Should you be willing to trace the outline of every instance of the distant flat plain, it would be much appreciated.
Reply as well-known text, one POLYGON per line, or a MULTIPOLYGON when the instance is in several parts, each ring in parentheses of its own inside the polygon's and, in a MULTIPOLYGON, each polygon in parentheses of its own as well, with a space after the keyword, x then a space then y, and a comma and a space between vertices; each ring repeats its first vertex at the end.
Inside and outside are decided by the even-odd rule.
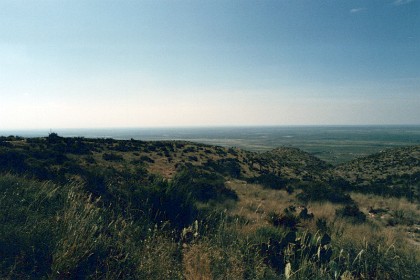
MULTIPOLYGON (((420 125, 390 126, 270 126, 248 127, 191 127, 169 128, 120 128, 98 129, 53 129, 53 131, 64 137, 109 138, 124 140, 133 139, 146 141, 151 140, 184 140, 214 145, 230 147, 237 147, 252 151, 267 151, 280 146, 295 147, 308 152, 332 164, 338 164, 359 157, 365 156, 388 148, 411 145, 420 145, 420 125)), ((0 130, 0 135, 4 136, 13 135, 25 137, 34 137, 47 136, 50 130, 0 130)))

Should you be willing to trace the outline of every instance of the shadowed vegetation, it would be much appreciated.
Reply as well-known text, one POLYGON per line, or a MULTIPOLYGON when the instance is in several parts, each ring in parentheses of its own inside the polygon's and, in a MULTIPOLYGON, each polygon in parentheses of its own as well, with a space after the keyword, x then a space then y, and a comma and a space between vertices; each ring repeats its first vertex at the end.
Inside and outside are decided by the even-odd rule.
MULTIPOLYGON (((420 279, 419 233, 418 229, 420 213, 416 189, 418 147, 396 150, 398 156, 406 156, 410 164, 399 158, 398 166, 389 167, 383 178, 398 178, 387 184, 376 172, 370 157, 368 167, 353 171, 355 163, 333 167, 297 149, 280 148, 271 153, 257 154, 234 148, 229 149, 180 141, 147 142, 130 140, 63 138, 52 132, 47 138, 1 137, 0 142, 0 278, 11 279, 309 279, 420 279), (365 191, 376 184, 392 189, 401 188, 406 194, 365 191), (353 181, 353 176, 364 178, 363 182, 353 181)), ((386 158, 393 157, 392 151, 387 151, 386 158)))

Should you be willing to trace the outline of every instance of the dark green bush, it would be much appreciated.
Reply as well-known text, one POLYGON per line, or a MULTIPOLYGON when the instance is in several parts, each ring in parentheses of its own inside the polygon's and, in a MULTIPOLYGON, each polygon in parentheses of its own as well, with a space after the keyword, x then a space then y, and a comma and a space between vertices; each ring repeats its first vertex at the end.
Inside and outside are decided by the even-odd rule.
POLYGON ((187 158, 191 161, 198 161, 198 157, 196 156, 190 156, 187 158))
POLYGON ((267 188, 276 189, 282 189, 286 187, 287 180, 284 179, 279 176, 278 176, 274 174, 270 173, 268 174, 264 174, 257 177, 252 178, 248 179, 248 182, 253 183, 260 184, 267 188))
POLYGON ((144 155, 140 157, 140 160, 144 162, 153 163, 154 163, 154 160, 148 156, 144 155))
POLYGON ((275 212, 271 212, 267 214, 267 219, 273 226, 278 227, 282 226, 280 227, 288 228, 294 230, 295 230, 299 222, 299 218, 294 215, 291 213, 279 214, 275 212))
POLYGON ((345 205, 343 208, 336 210, 336 214, 337 216, 345 218, 350 219, 355 223, 362 223, 366 221, 366 215, 362 212, 361 212, 356 204, 352 203, 353 204, 345 205))
POLYGON ((240 178, 241 174, 241 167, 238 159, 221 159, 216 161, 212 160, 208 160, 204 165, 204 167, 209 169, 215 172, 217 172, 225 176, 229 176, 233 178, 240 178))
POLYGON ((104 153, 103 155, 103 159, 107 161, 123 161, 123 157, 120 155, 112 153, 104 153))
POLYGON ((347 194, 337 188, 334 188, 327 184, 319 183, 309 183, 301 187, 302 192, 296 196, 301 200, 306 203, 312 201, 329 201, 335 203, 351 203, 352 201, 351 197, 347 194))
POLYGON ((225 186, 223 177, 215 173, 210 173, 206 171, 202 171, 198 170, 194 167, 190 166, 191 167, 180 172, 178 176, 174 180, 174 184, 179 184, 180 188, 186 189, 191 195, 193 199, 198 201, 205 202, 212 200, 221 201, 225 199, 230 199, 237 200, 238 198, 237 194, 233 191, 225 186))
POLYGON ((29 157, 24 152, 11 150, 0 150, 0 171, 5 172, 25 173, 28 169, 28 164, 24 161, 29 157))
POLYGON ((329 226, 328 228, 327 222, 325 218, 318 218, 316 221, 316 226, 319 231, 323 233, 326 233, 330 231, 329 226))
POLYGON ((54 245, 57 239, 55 235, 56 221, 54 216, 61 208, 63 204, 63 196, 67 190, 64 188, 56 192, 56 186, 49 183, 41 183, 15 177, 10 175, 0 176, 0 278, 13 279, 25 279, 27 278, 38 279, 45 277, 51 272, 52 254, 54 249, 54 245))

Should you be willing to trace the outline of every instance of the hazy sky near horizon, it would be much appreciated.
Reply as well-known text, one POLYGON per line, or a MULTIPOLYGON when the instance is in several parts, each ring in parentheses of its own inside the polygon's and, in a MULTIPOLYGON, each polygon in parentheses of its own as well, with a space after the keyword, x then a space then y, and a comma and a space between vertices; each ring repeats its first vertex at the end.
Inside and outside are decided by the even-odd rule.
POLYGON ((37 1, 0 0, 0 129, 111 127, 211 126, 230 125, 300 125, 349 124, 420 124, 420 0, 323 0, 231 1, 227 0, 173 1, 41 0, 37 1))

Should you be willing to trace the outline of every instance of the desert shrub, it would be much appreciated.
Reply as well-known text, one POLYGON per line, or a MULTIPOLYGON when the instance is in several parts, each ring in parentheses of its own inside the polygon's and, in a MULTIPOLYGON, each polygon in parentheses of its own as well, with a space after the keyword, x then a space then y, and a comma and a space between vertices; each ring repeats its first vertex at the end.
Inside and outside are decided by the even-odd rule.
POLYGON ((104 198, 109 206, 111 202, 115 210, 121 213, 125 217, 129 217, 135 221, 139 221, 143 223, 160 225, 164 224, 168 224, 171 229, 180 230, 187 225, 196 219, 197 215, 197 209, 190 193, 172 182, 169 182, 161 178, 149 178, 150 181, 143 184, 124 185, 117 187, 111 184, 106 186, 106 191, 109 195, 104 198))
POLYGON ((312 201, 329 201, 335 203, 351 203, 352 201, 350 196, 339 189, 334 188, 329 185, 320 183, 312 183, 301 186, 302 192, 296 196, 301 200, 306 203, 312 201))
POLYGON ((227 156, 227 152, 221 147, 216 147, 216 153, 220 156, 224 157, 227 156))
POLYGON ((387 224, 391 226, 402 225, 412 226, 412 225, 416 224, 419 220, 419 218, 415 216, 417 215, 411 211, 399 209, 392 212, 392 216, 387 220, 387 224))
POLYGON ((179 185, 179 182, 174 181, 165 186, 163 200, 161 198, 161 203, 157 210, 165 213, 165 218, 171 222, 174 227, 178 228, 182 228, 191 223, 196 219, 197 213, 197 209, 195 205, 195 202, 187 188, 179 185))
POLYGON ((212 160, 208 160, 204 167, 208 168, 213 171, 217 172, 223 175, 232 177, 233 178, 240 178, 241 174, 241 167, 239 163, 239 160, 235 159, 221 159, 216 161, 212 160))
POLYGON ((51 168, 51 164, 32 158, 26 159, 27 167, 25 174, 26 174, 37 179, 44 180, 52 180, 57 179, 57 173, 51 168))
POLYGON ((72 161, 68 161, 64 163, 61 168, 62 171, 68 174, 79 175, 83 174, 84 170, 78 163, 72 161))
POLYGON ((120 155, 112 153, 104 153, 103 155, 103 159, 107 161, 123 161, 123 157, 120 155))
POLYGON ((154 163, 154 160, 148 156, 146 155, 144 155, 140 157, 140 160, 144 162, 153 163, 154 163))
POLYGON ((229 148, 228 151, 228 153, 233 154, 231 155, 237 156, 238 155, 237 151, 233 148, 229 148))
POLYGON ((52 253, 57 239, 55 235, 56 222, 55 215, 63 203, 63 195, 66 190, 50 183, 42 183, 15 177, 11 175, 0 176, 0 277, 8 279, 37 278, 37 279, 45 277, 51 272, 52 253))
POLYGON ((0 147, 5 147, 9 148, 14 146, 5 139, 4 138, 3 136, 1 139, 0 137, 0 147))
POLYGON ((164 153, 165 157, 170 158, 171 156, 170 152, 167 150, 165 150, 164 153))
POLYGON ((185 153, 192 153, 196 152, 196 148, 194 146, 190 146, 183 149, 184 154, 185 153))
POLYGON ((351 191, 368 194, 373 194, 380 195, 386 197, 405 197, 411 201, 420 201, 420 172, 416 172, 412 174, 407 174, 395 175, 397 174, 388 175, 384 178, 376 179, 369 181, 365 181, 361 180, 358 184, 352 184, 345 180, 341 179, 330 179, 329 181, 331 184, 340 188, 343 190, 351 191))
POLYGON ((11 150, 0 150, 0 170, 3 172, 10 172, 23 173, 27 171, 28 167, 27 163, 25 161, 28 157, 24 152, 11 150))
POLYGON ((205 202, 212 200, 220 201, 226 199, 232 199, 237 200, 238 198, 237 194, 232 190, 226 187, 224 183, 224 178, 216 173, 211 173, 204 171, 199 170, 194 167, 190 166, 190 168, 180 171, 173 183, 180 184, 180 188, 186 189, 191 195, 193 199, 198 201, 205 202))
POLYGON ((263 264, 263 259, 258 252, 255 239, 242 236, 234 224, 228 222, 228 217, 224 211, 216 213, 216 211, 209 214, 216 217, 217 223, 213 224, 207 228, 209 224, 205 222, 199 224, 200 232, 199 239, 192 243, 184 252, 183 262, 186 279, 268 279, 264 277, 271 269, 263 264))
POLYGON ((420 275, 419 256, 415 251, 400 247, 393 244, 387 245, 382 238, 367 239, 361 244, 358 243, 351 239, 344 238, 337 240, 339 245, 336 250, 340 250, 340 254, 337 255, 330 264, 330 275, 334 272, 340 275, 346 274, 356 279, 419 279, 420 275))
POLYGON ((39 150, 33 149, 35 150, 26 151, 26 154, 28 158, 34 161, 38 161, 44 163, 42 164, 51 165, 60 165, 67 161, 69 161, 69 158, 61 151, 57 151, 50 149, 45 149, 39 150))
POLYGON ((113 209, 101 202, 101 198, 94 198, 84 192, 83 188, 75 185, 62 187, 49 183, 42 183, 7 175, 0 177, 0 265, 0 278, 11 279, 44 279, 48 278, 61 279, 181 279, 181 253, 179 244, 173 241, 173 236, 169 236, 166 229, 156 227, 142 220, 135 221, 115 213, 113 209))
POLYGON ((144 165, 144 162, 139 159, 134 159, 130 161, 130 164, 142 166, 140 165, 144 165))
POLYGON ((198 160, 197 156, 190 156, 187 158, 191 161, 198 161, 198 160))
POLYGON ((269 212, 267 215, 267 219, 273 226, 277 227, 281 227, 288 228, 294 230, 298 224, 299 222, 299 218, 289 212, 283 214, 279 214, 275 212, 269 212))
POLYGON ((259 184, 267 188, 276 189, 282 189, 286 187, 287 180, 284 179, 277 175, 270 173, 266 174, 264 174, 257 177, 250 178, 247 182, 259 184))
POLYGON ((95 199, 82 193, 76 188, 72 188, 68 195, 62 211, 60 213, 61 220, 57 230, 57 234, 60 238, 57 242, 53 255, 52 274, 55 278, 75 278, 80 279, 93 278, 109 278, 122 277, 135 279, 138 272, 136 268, 136 263, 137 257, 130 249, 131 246, 137 245, 140 250, 141 244, 137 243, 130 235, 139 235, 138 229, 132 223, 117 216, 115 217, 98 203, 100 199, 95 199))
POLYGON ((316 221, 316 226, 319 231, 323 233, 326 233, 330 231, 330 229, 327 223, 327 220, 324 218, 318 218, 316 221))
POLYGON ((88 163, 91 164, 95 164, 96 162, 96 160, 91 156, 86 156, 85 158, 84 156, 84 160, 88 163))
POLYGON ((150 179, 149 183, 146 182, 142 185, 127 187, 117 190, 113 197, 119 196, 120 203, 127 204, 135 211, 130 214, 136 217, 141 217, 145 215, 152 218, 155 223, 169 222, 172 227, 179 230, 191 223, 200 215, 204 219, 208 221, 212 219, 207 219, 210 215, 204 213, 200 214, 196 206, 196 202, 205 202, 210 200, 221 201, 225 199, 237 199, 237 195, 231 190, 226 188, 222 177, 211 174, 192 174, 184 170, 178 174, 170 182, 160 178, 150 179))
POLYGON ((152 152, 156 151, 156 147, 153 145, 148 144, 148 146, 147 144, 144 148, 144 152, 152 152))
MULTIPOLYGON (((304 270, 307 263, 316 268, 319 269, 331 260, 333 253, 331 242, 331 237, 327 234, 312 234, 308 232, 304 232, 298 234, 294 231, 280 231, 279 229, 268 227, 262 227, 256 231, 254 238, 257 248, 265 263, 272 268, 279 274, 292 274, 286 270, 293 268, 295 271, 304 270)), ((306 275, 301 279, 311 279, 310 275, 306 275)))
POLYGON ((93 166, 86 170, 82 170, 80 174, 84 182, 85 190, 86 192, 93 194, 95 198, 101 196, 104 201, 115 204, 115 200, 116 200, 123 204, 128 201, 124 198, 123 200, 122 196, 130 196, 129 192, 139 186, 147 186, 150 182, 150 176, 147 171, 143 166, 137 166, 133 168, 126 168, 122 170, 117 170, 111 167, 103 168, 93 166))
POLYGON ((88 155, 92 153, 92 150, 95 150, 94 146, 90 143, 87 142, 84 138, 80 137, 68 138, 64 138, 59 136, 54 133, 52 133, 47 137, 46 142, 48 149, 61 153, 69 153, 79 155, 88 155))
POLYGON ((337 210, 336 213, 337 216, 345 218, 350 219, 355 223, 362 223, 366 221, 366 215, 362 212, 361 212, 356 204, 352 203, 353 204, 345 205, 344 207, 337 210))
POLYGON ((51 134, 50 132, 47 138, 46 138, 48 143, 53 144, 57 143, 61 143, 62 142, 64 138, 59 136, 58 135, 57 133, 53 132, 51 134))
POLYGON ((131 141, 120 141, 111 149, 113 150, 121 152, 125 152, 137 150, 135 149, 137 148, 131 145, 132 144, 131 141))
POLYGON ((93 169, 93 170, 86 172, 83 174, 83 178, 85 182, 85 190, 89 193, 93 194, 95 198, 96 197, 101 197, 106 198, 108 194, 107 193, 107 176, 106 171, 104 171, 97 169, 93 169))

